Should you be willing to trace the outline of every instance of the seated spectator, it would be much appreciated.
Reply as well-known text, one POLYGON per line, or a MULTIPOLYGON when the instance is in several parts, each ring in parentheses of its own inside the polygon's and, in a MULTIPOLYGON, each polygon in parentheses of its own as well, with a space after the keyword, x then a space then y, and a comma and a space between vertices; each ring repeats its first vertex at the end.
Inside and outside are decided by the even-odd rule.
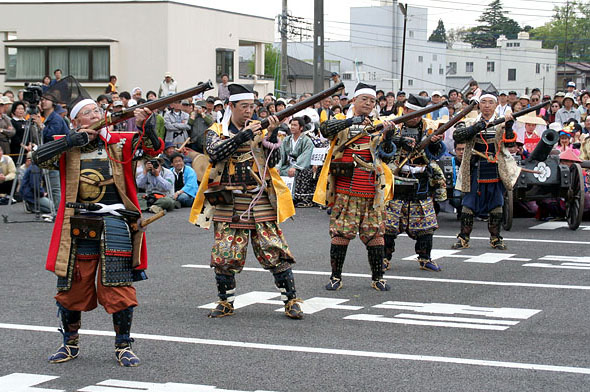
POLYGON ((4 154, 3 146, 0 146, 0 197, 4 197, 10 194, 12 187, 13 182, 16 176, 16 168, 14 163, 11 157, 4 154))
MULTIPOLYGON (((447 120, 449 117, 449 112, 447 108, 443 106, 443 107, 436 110, 430 113, 432 121, 433 120, 437 120, 442 119, 446 116, 447 120)), ((432 94, 431 98, 432 104, 437 105, 435 104, 440 104, 442 95, 439 91, 434 91, 432 94)))
POLYGON ((573 137, 573 132, 570 131, 570 128, 566 127, 559 132, 559 141, 555 148, 561 153, 571 149, 577 156, 581 152, 573 147, 571 141, 573 137))
POLYGON ((25 210, 28 212, 35 213, 39 212, 44 213, 51 213, 52 204, 45 190, 42 186, 42 170, 37 166, 31 162, 31 153, 27 153, 27 161, 28 167, 25 171, 20 187, 20 194, 25 204, 25 210))
POLYGON ((185 207, 191 207, 192 205, 198 189, 197 177, 195 171, 189 166, 185 165, 183 156, 178 153, 174 153, 171 158, 173 167, 174 168, 170 169, 174 176, 174 193, 173 198, 176 202, 176 208, 185 207))
POLYGON ((163 167, 160 159, 154 159, 149 161, 145 162, 143 171, 139 172, 136 178, 137 187, 145 189, 146 193, 143 197, 139 198, 139 205, 142 211, 148 210, 153 213, 157 213, 163 210, 170 211, 174 209, 175 202, 173 198, 174 180, 174 176, 171 171, 163 167))
POLYGON ((177 146, 181 145, 188 137, 188 133, 192 127, 188 124, 189 114, 181 110, 182 108, 180 101, 172 104, 172 110, 166 113, 164 117, 166 133, 165 142, 170 142, 177 146))
POLYGON ((165 145, 164 151, 160 154, 158 158, 161 160, 162 164, 165 168, 170 169, 172 168, 172 156, 176 153, 176 149, 174 144, 170 142, 166 142, 165 145))
POLYGON ((312 206, 311 199, 315 189, 315 184, 312 183, 313 177, 313 172, 311 168, 311 157, 314 147, 310 138, 302 134, 306 128, 305 120, 301 117, 296 117, 291 120, 290 127, 291 135, 285 137, 281 146, 281 160, 278 168, 281 176, 295 177, 294 192, 294 200, 299 207, 307 207, 312 206))

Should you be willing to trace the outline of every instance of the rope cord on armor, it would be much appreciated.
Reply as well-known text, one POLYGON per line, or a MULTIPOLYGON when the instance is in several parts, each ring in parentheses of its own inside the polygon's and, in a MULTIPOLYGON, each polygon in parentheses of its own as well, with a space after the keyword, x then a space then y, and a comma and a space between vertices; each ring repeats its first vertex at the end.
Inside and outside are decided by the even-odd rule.
MULTIPOLYGON (((145 134, 145 126, 147 119, 142 123, 142 132, 139 136, 139 139, 129 159, 124 161, 120 161, 112 157, 109 152, 108 145, 108 141, 105 141, 105 148, 107 155, 110 160, 119 164, 125 165, 132 161, 136 153, 139 146, 142 142, 143 138, 145 134)), ((108 123, 108 109, 113 104, 110 104, 105 111, 105 128, 108 136, 108 128, 111 124, 108 123)))
POLYGON ((485 151, 486 160, 490 163, 497 163, 498 157, 500 151, 499 147, 497 150, 492 160, 489 156, 489 145, 487 141, 484 137, 482 132, 480 132, 479 135, 482 140, 486 146, 485 151))
MULTIPOLYGON (((270 153, 269 153, 264 166, 263 174, 261 179, 262 183, 258 192, 253 198, 246 211, 243 212, 240 216, 240 220, 244 220, 244 215, 248 214, 247 215, 247 219, 250 219, 250 215, 253 208, 257 201, 261 198, 264 191, 267 185, 266 181, 266 177, 268 172, 268 167, 270 159, 274 151, 279 147, 280 147, 280 143, 270 143, 266 139, 263 139, 263 146, 270 148, 270 153), (264 143, 266 140, 266 144, 264 143)), ((252 147, 251 148, 252 156, 258 168, 260 168, 259 162, 257 160, 252 147)))

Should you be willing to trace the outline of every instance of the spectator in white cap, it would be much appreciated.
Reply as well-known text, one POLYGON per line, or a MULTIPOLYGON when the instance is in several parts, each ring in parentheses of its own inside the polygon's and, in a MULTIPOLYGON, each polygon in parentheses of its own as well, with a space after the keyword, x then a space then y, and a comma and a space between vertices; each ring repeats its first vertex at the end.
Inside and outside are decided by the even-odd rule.
POLYGON ((508 102, 508 96, 506 92, 502 91, 498 96, 498 104, 495 110, 496 116, 499 117, 504 117, 506 113, 511 112, 512 112, 512 108, 510 106, 508 102))
MULTIPOLYGON (((449 112, 447 107, 443 107, 441 108, 436 110, 430 113, 432 120, 438 120, 444 117, 445 115, 448 119, 449 117, 449 112)), ((431 96, 431 102, 435 105, 441 102, 442 94, 438 91, 434 91, 431 96)))
POLYGON ((575 119, 579 123, 581 120, 581 116, 579 111, 574 108, 575 98, 574 94, 568 92, 565 96, 562 101, 563 105, 557 112, 555 116, 555 121, 560 123, 564 125, 569 122, 570 119, 575 119))
POLYGON ((137 101, 142 98, 142 90, 140 87, 136 87, 132 89, 131 94, 133 99, 137 101))
POLYGON ((175 80, 173 78, 171 73, 170 72, 166 72, 164 76, 164 80, 161 82, 158 94, 159 97, 165 97, 176 93, 177 91, 177 84, 175 80))
POLYGON ((576 86, 575 82, 571 81, 567 83, 567 93, 571 93, 574 94, 575 92, 576 86))
POLYGON ((530 98, 528 95, 524 94, 519 97, 519 101, 524 109, 530 106, 530 98))
POLYGON ((213 110, 213 114, 215 119, 217 123, 221 123, 224 113, 224 106, 223 101, 219 100, 214 101, 213 110))

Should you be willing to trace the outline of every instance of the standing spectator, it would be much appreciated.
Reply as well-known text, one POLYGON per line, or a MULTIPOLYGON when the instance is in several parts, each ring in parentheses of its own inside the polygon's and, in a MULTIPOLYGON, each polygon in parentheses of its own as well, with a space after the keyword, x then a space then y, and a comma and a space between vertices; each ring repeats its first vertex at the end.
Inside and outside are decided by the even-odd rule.
POLYGON ((229 98, 230 93, 228 87, 229 77, 227 73, 223 73, 221 77, 221 82, 218 87, 218 96, 220 100, 224 101, 229 98))
POLYGON ((337 94, 333 94, 331 98, 332 98, 332 105, 335 106, 340 106, 340 96, 337 94))
POLYGON ((579 110, 583 120, 584 118, 585 120, 587 113, 587 103, 590 102, 589 97, 590 99, 590 93, 587 91, 583 91, 579 98, 579 105, 578 110, 579 110))
POLYGON ((224 113, 223 108, 223 103, 221 100, 217 100, 214 102, 213 109, 213 115, 217 123, 221 123, 222 118, 224 113))
POLYGON ((334 117, 334 113, 331 111, 332 101, 330 97, 325 97, 321 102, 321 106, 318 110, 318 114, 320 119, 320 124, 334 117))
POLYGON ((180 102, 176 102, 172 104, 172 110, 166 113, 164 117, 166 133, 165 142, 171 142, 177 146, 182 144, 188 137, 188 133, 192 127, 188 124, 189 116, 186 112, 181 110, 182 107, 180 102))
POLYGON ((530 105, 530 98, 528 95, 524 94, 519 97, 519 101, 521 104, 523 108, 528 108, 530 105))
MULTIPOLYGON (((51 89, 49 89, 47 93, 41 97, 40 105, 45 122, 41 121, 41 117, 40 114, 32 115, 32 119, 35 123, 42 131, 42 135, 43 143, 47 143, 54 140, 54 136, 61 135, 67 135, 70 131, 70 130, 66 122, 60 115, 56 113, 55 108, 60 105, 56 102, 54 102, 55 98, 51 93, 51 89)), ((56 208, 59 206, 61 196, 60 179, 59 170, 55 169, 56 170, 48 170, 49 186, 53 197, 53 201, 56 208)))
POLYGON ((512 110, 508 102, 508 97, 506 93, 507 92, 501 92, 498 96, 498 105, 495 110, 495 113, 497 117, 504 117, 508 112, 512 112, 512 110))
POLYGON ((132 98, 136 100, 137 101, 141 99, 142 99, 142 95, 143 93, 141 88, 139 87, 134 87, 131 92, 132 98))
POLYGON ((590 134, 590 116, 587 116, 584 122, 584 125, 582 129, 582 134, 586 134, 586 135, 590 134))
POLYGON ((129 92, 125 91, 124 91, 119 94, 119 98, 123 104, 124 109, 125 108, 129 107, 129 101, 131 100, 131 96, 129 92))
POLYGON ((578 122, 582 121, 581 120, 580 112, 573 107, 575 100, 575 96, 571 93, 567 93, 563 100, 563 107, 558 110, 555 117, 555 121, 560 123, 565 126, 570 119, 574 119, 578 122))
POLYGON ((396 98, 394 93, 392 92, 388 92, 386 96, 386 104, 381 108, 380 115, 383 116, 388 116, 393 114, 397 114, 395 112, 395 108, 396 98))
MULTIPOLYGON (((449 119, 449 112, 447 108, 443 106, 443 107, 432 112, 431 111, 432 120, 438 120, 444 117, 445 116, 449 119)), ((432 104, 437 104, 441 102, 441 99, 442 95, 439 91, 435 91, 432 93, 431 100, 432 104)))
POLYGON ((550 123, 556 122, 556 114, 561 107, 561 105, 559 101, 555 100, 553 100, 550 105, 549 109, 543 117, 547 124, 552 124, 550 123))
POLYGON ((153 91, 152 92, 151 90, 147 92, 146 97, 147 101, 152 101, 157 99, 158 98, 157 94, 153 91))
POLYGON ((139 198, 139 205, 142 210, 148 210, 153 213, 158 213, 164 209, 170 211, 174 209, 174 200, 172 199, 174 186, 174 176, 171 171, 163 167, 158 159, 153 159, 145 163, 143 171, 140 171, 136 179, 137 187, 146 190, 146 196, 139 198))
POLYGON ((508 103, 512 106, 517 100, 518 102, 518 97, 516 91, 509 91, 508 96, 508 103))
POLYGON ((176 81, 172 78, 172 74, 170 72, 166 72, 165 75, 164 79, 161 83, 159 88, 158 95, 160 97, 164 97, 175 94, 177 91, 177 85, 176 81))
POLYGON ((478 83, 477 81, 473 80, 472 80, 469 85, 469 91, 474 94, 473 95, 474 98, 478 98, 481 96, 482 92, 481 88, 479 88, 478 83))
POLYGON ((176 207, 191 207, 198 190, 198 186, 196 173, 190 166, 186 166, 182 154, 174 153, 172 157, 172 163, 173 167, 171 171, 174 176, 174 194, 172 198, 176 201, 176 207))
POLYGON ((448 93, 449 106, 452 106, 459 101, 458 92, 456 89, 450 89, 448 93))
POLYGON ((4 197, 10 194, 13 182, 16 176, 16 168, 14 163, 11 157, 7 155, 4 155, 4 152, 2 146, 0 146, 0 196, 4 197))
POLYGON ((117 77, 114 75, 110 75, 109 80, 109 82, 105 90, 105 93, 108 94, 112 94, 113 92, 117 92, 116 84, 117 82, 117 77))
POLYGON ((200 153, 204 153, 205 137, 207 130, 214 122, 213 118, 205 113, 205 109, 206 105, 205 101, 198 101, 195 106, 195 110, 190 115, 188 123, 191 127, 190 136, 191 140, 189 147, 195 151, 200 153))
POLYGON ((575 95, 576 86, 575 82, 571 81, 569 81, 566 86, 567 93, 569 93, 573 95, 575 95))
POLYGON ((5 114, 11 102, 6 96, 2 96, 4 97, 0 97, 0 146, 6 154, 10 154, 11 152, 10 148, 11 138, 15 136, 15 128, 13 127, 11 119, 5 114))
POLYGON ((59 82, 62 78, 62 71, 61 69, 57 69, 55 70, 54 71, 54 75, 55 79, 51 81, 49 85, 50 87, 54 85, 55 83, 59 82))
POLYGON ((559 91, 555 94, 554 99, 556 100, 561 104, 559 105, 563 106, 563 100, 565 96, 565 93, 563 91, 559 91))
POLYGON ((3 94, 3 96, 8 98, 8 103, 12 103, 14 100, 14 93, 10 90, 6 90, 3 94))
POLYGON ((15 134, 11 139, 11 152, 15 154, 20 150, 21 144, 28 145, 31 143, 40 144, 39 130, 36 124, 32 121, 29 131, 29 136, 27 140, 24 140, 25 126, 27 121, 25 120, 26 108, 24 102, 15 102, 12 106, 10 113, 11 122, 15 130, 15 134))
POLYGON ((49 87, 51 82, 51 80, 50 76, 47 75, 43 77, 42 82, 42 92, 45 93, 49 87))

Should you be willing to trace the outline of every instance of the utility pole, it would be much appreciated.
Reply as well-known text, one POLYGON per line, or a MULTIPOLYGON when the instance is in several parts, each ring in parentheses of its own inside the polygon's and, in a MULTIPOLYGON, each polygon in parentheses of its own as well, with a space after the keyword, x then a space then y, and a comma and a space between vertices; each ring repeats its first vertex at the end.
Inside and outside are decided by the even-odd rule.
POLYGON ((282 0, 281 28, 281 71, 280 84, 281 96, 286 96, 287 92, 288 74, 288 69, 287 62, 288 58, 287 49, 288 18, 287 11, 287 0, 282 0))
POLYGON ((563 86, 565 89, 566 83, 566 71, 567 49, 567 42, 568 28, 569 6, 569 0, 567 0, 566 5, 565 26, 564 48, 563 67, 563 86))
POLYGON ((391 91, 395 91, 394 86, 395 76, 398 70, 397 63, 397 57, 398 57, 397 53, 398 49, 397 40, 397 18, 398 20, 397 13, 397 0, 394 0, 391 10, 392 10, 392 46, 391 50, 392 58, 392 69, 391 74, 392 84, 391 91))
POLYGON ((400 85, 400 91, 404 90, 403 89, 404 66, 405 54, 406 39, 407 19, 407 4, 404 6, 401 2, 399 5, 400 10, 402 13, 404 17, 403 34, 402 51, 401 62, 400 85))
POLYGON ((313 77, 314 89, 314 93, 318 93, 324 89, 324 19, 323 14, 324 8, 324 4, 323 0, 314 0, 314 67, 314 73, 313 77))

